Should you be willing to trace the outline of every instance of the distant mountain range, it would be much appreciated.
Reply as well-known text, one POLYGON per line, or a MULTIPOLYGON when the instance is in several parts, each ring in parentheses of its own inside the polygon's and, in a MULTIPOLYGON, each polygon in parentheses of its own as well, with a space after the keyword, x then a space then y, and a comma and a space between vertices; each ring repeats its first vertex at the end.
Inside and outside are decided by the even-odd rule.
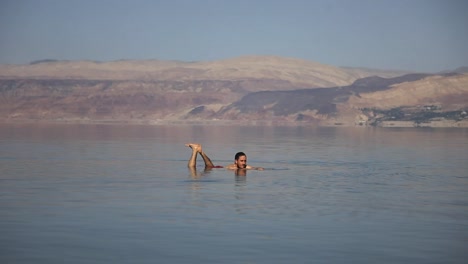
POLYGON ((149 61, 118 61, 110 62, 42 60, 26 65, 0 65, 0 119, 5 122, 43 121, 64 122, 89 122, 160 123, 214 123, 347 126, 467 126, 466 112, 468 108, 468 76, 466 67, 437 74, 405 72, 331 66, 303 60, 270 56, 247 56, 210 62, 149 61))

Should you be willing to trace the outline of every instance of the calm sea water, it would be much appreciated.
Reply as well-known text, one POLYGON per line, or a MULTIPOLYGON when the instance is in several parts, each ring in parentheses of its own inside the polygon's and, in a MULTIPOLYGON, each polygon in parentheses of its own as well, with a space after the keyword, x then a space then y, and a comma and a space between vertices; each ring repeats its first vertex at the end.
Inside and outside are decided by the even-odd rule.
POLYGON ((173 126, 74 125, 16 125, 0 125, 0 263, 466 263, 468 256, 468 129, 316 128, 294 127, 173 126), (183 144, 187 142, 199 142, 216 165, 230 164, 236 151, 247 152, 249 165, 266 167, 266 171, 248 171, 246 176, 235 176, 233 172, 222 169, 204 170, 201 158, 196 172, 189 171, 186 165, 191 152, 183 144))

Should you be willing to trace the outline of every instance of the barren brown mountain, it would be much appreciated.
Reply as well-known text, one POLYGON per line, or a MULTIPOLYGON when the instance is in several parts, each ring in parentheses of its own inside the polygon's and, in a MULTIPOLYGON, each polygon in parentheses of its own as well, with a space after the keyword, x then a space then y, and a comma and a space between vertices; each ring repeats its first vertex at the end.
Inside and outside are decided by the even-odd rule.
POLYGON ((444 75, 436 76, 420 74, 406 75, 402 72, 352 68, 340 68, 308 61, 270 56, 247 56, 232 59, 210 62, 138 61, 95 62, 87 61, 40 61, 25 65, 0 65, 0 115, 4 121, 18 121, 33 120, 79 122, 139 122, 154 123, 167 122, 212 121, 290 123, 329 125, 369 122, 379 116, 379 112, 369 112, 370 108, 383 109, 429 102, 440 102, 444 109, 461 109, 466 107, 463 101, 455 103, 449 98, 464 98, 467 85, 463 75, 444 75), (417 99, 410 101, 404 97, 407 92, 417 99))
POLYGON ((59 61, 47 60, 35 62, 29 65, 0 65, 0 78, 67 79, 145 81, 180 81, 221 80, 229 81, 244 80, 279 80, 290 83, 289 87, 302 88, 324 87, 348 85, 357 79, 373 75, 384 77, 392 77, 404 74, 399 71, 378 71, 365 69, 336 67, 304 60, 271 56, 245 56, 236 58, 209 62, 187 62, 151 60, 145 61, 123 61, 103 62, 81 61, 59 61))
POLYGON ((218 114, 218 118, 228 118, 240 120, 255 120, 259 121, 269 120, 275 123, 311 123, 321 125, 344 125, 348 126, 361 125, 406 126, 449 126, 466 127, 468 123, 467 111, 468 107, 468 74, 463 75, 455 74, 436 75, 424 74, 411 74, 393 78, 371 77, 360 79, 351 85, 331 88, 304 89, 291 91, 269 91, 250 93, 238 101, 223 109, 218 114))

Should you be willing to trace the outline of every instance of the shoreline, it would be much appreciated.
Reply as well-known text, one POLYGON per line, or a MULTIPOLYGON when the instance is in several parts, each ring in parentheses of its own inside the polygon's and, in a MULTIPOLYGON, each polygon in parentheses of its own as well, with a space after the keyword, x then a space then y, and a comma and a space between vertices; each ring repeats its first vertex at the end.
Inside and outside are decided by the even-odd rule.
POLYGON ((161 125, 174 125, 172 126, 196 125, 217 126, 215 125, 232 126, 240 125, 245 126, 287 126, 310 127, 360 127, 364 128, 369 127, 396 128, 468 128, 468 118, 460 121, 448 120, 436 120, 417 124, 412 121, 384 121, 375 126, 368 125, 364 125, 357 123, 331 122, 321 123, 295 122, 278 121, 234 120, 126 120, 104 119, 63 119, 59 120, 45 119, 5 119, 0 119, 0 124, 44 124, 95 125, 152 125, 156 126, 161 125))

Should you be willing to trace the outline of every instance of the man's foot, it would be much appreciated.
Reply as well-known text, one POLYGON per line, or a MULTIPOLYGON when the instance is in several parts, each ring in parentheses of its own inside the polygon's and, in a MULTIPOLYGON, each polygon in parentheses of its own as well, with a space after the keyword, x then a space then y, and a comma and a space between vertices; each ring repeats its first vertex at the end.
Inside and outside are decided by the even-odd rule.
POLYGON ((193 150, 200 153, 202 152, 202 148, 200 144, 192 143, 188 143, 184 145, 193 149, 191 150, 193 150))

